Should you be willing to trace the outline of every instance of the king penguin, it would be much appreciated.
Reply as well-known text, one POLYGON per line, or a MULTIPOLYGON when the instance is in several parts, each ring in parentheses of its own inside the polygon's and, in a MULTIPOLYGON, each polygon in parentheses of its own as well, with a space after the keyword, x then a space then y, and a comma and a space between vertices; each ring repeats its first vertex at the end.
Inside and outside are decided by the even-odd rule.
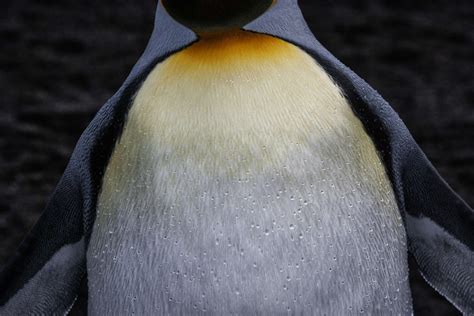
POLYGON ((0 275, 0 311, 1 315, 46 314, 67 314, 75 301, 80 283, 87 276, 88 290, 88 315, 355 315, 412 315, 412 306, 407 263, 408 252, 413 254, 425 279, 465 315, 474 315, 474 212, 441 178, 390 106, 374 90, 321 46, 307 27, 295 0, 162 0, 158 6, 155 28, 148 46, 122 87, 102 108, 81 137, 69 163, 40 220, 0 275))

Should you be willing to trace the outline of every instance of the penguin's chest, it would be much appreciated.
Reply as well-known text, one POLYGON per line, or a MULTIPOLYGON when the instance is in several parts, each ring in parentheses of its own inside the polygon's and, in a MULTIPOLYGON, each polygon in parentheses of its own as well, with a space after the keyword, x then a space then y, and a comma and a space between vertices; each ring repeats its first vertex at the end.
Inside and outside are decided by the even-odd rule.
POLYGON ((261 48, 217 66, 227 49, 239 50, 243 44, 225 43, 217 56, 195 60, 191 56, 201 53, 199 43, 159 64, 146 80, 135 99, 122 135, 116 146, 106 171, 98 204, 96 220, 88 252, 89 310, 90 314, 183 314, 207 312, 215 315, 295 312, 339 314, 353 310, 410 312, 410 298, 407 279, 405 235, 390 183, 372 142, 337 87, 319 66, 301 50, 274 38, 270 49, 261 39, 253 44, 261 48), (275 44, 285 53, 274 53, 275 44))

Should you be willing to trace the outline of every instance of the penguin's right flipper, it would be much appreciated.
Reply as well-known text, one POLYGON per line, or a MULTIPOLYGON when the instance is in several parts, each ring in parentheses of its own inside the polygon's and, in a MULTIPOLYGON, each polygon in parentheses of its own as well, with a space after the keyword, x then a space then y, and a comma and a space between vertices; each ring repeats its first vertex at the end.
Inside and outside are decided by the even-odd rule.
POLYGON ((85 240, 83 236, 83 205, 79 178, 70 163, 52 196, 43 214, 8 264, 0 272, 0 315, 62 315, 66 314, 74 302, 82 279, 85 274, 85 240))

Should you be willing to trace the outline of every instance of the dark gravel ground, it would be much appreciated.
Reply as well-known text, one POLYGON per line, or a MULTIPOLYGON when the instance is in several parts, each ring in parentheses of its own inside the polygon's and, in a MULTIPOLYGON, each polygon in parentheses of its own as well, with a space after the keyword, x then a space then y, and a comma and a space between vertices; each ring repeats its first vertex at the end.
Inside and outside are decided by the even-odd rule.
MULTIPOLYGON (((5 261, 37 219, 65 166, 77 139, 97 110, 119 86, 143 50, 152 28, 155 0, 103 0, 99 1, 87 0, 2 0, 0 17, 0 265, 5 261)), ((400 114, 421 146, 444 177, 470 205, 474 205, 474 49, 474 2, 470 0, 434 0, 430 1, 412 0, 393 1, 373 0, 347 1, 339 0, 300 1, 311 28, 323 44, 379 91, 400 114)), ((423 282, 419 274, 413 272, 412 284, 416 315, 456 315, 456 311, 423 282)), ((83 298, 73 313, 80 315, 85 305, 83 298)))

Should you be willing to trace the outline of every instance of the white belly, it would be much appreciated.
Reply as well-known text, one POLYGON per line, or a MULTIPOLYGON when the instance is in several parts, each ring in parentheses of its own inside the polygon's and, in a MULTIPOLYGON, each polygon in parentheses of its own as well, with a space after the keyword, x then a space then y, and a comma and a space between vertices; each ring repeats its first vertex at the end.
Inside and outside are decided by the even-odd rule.
POLYGON ((237 43, 225 43, 210 60, 192 61, 193 47, 170 58, 156 67, 147 79, 134 101, 122 136, 115 149, 107 168, 98 204, 97 217, 88 252, 89 312, 93 315, 135 314, 139 315, 207 313, 218 315, 237 314, 241 315, 291 313, 340 315, 357 313, 411 314, 411 300, 408 282, 405 233, 390 183, 372 142, 340 92, 318 64, 298 48, 272 38, 272 47, 260 46, 260 52, 281 45, 282 53, 263 60, 257 53, 234 58, 218 68, 214 65, 226 49, 241 49, 249 35, 236 35, 245 37, 237 43))

